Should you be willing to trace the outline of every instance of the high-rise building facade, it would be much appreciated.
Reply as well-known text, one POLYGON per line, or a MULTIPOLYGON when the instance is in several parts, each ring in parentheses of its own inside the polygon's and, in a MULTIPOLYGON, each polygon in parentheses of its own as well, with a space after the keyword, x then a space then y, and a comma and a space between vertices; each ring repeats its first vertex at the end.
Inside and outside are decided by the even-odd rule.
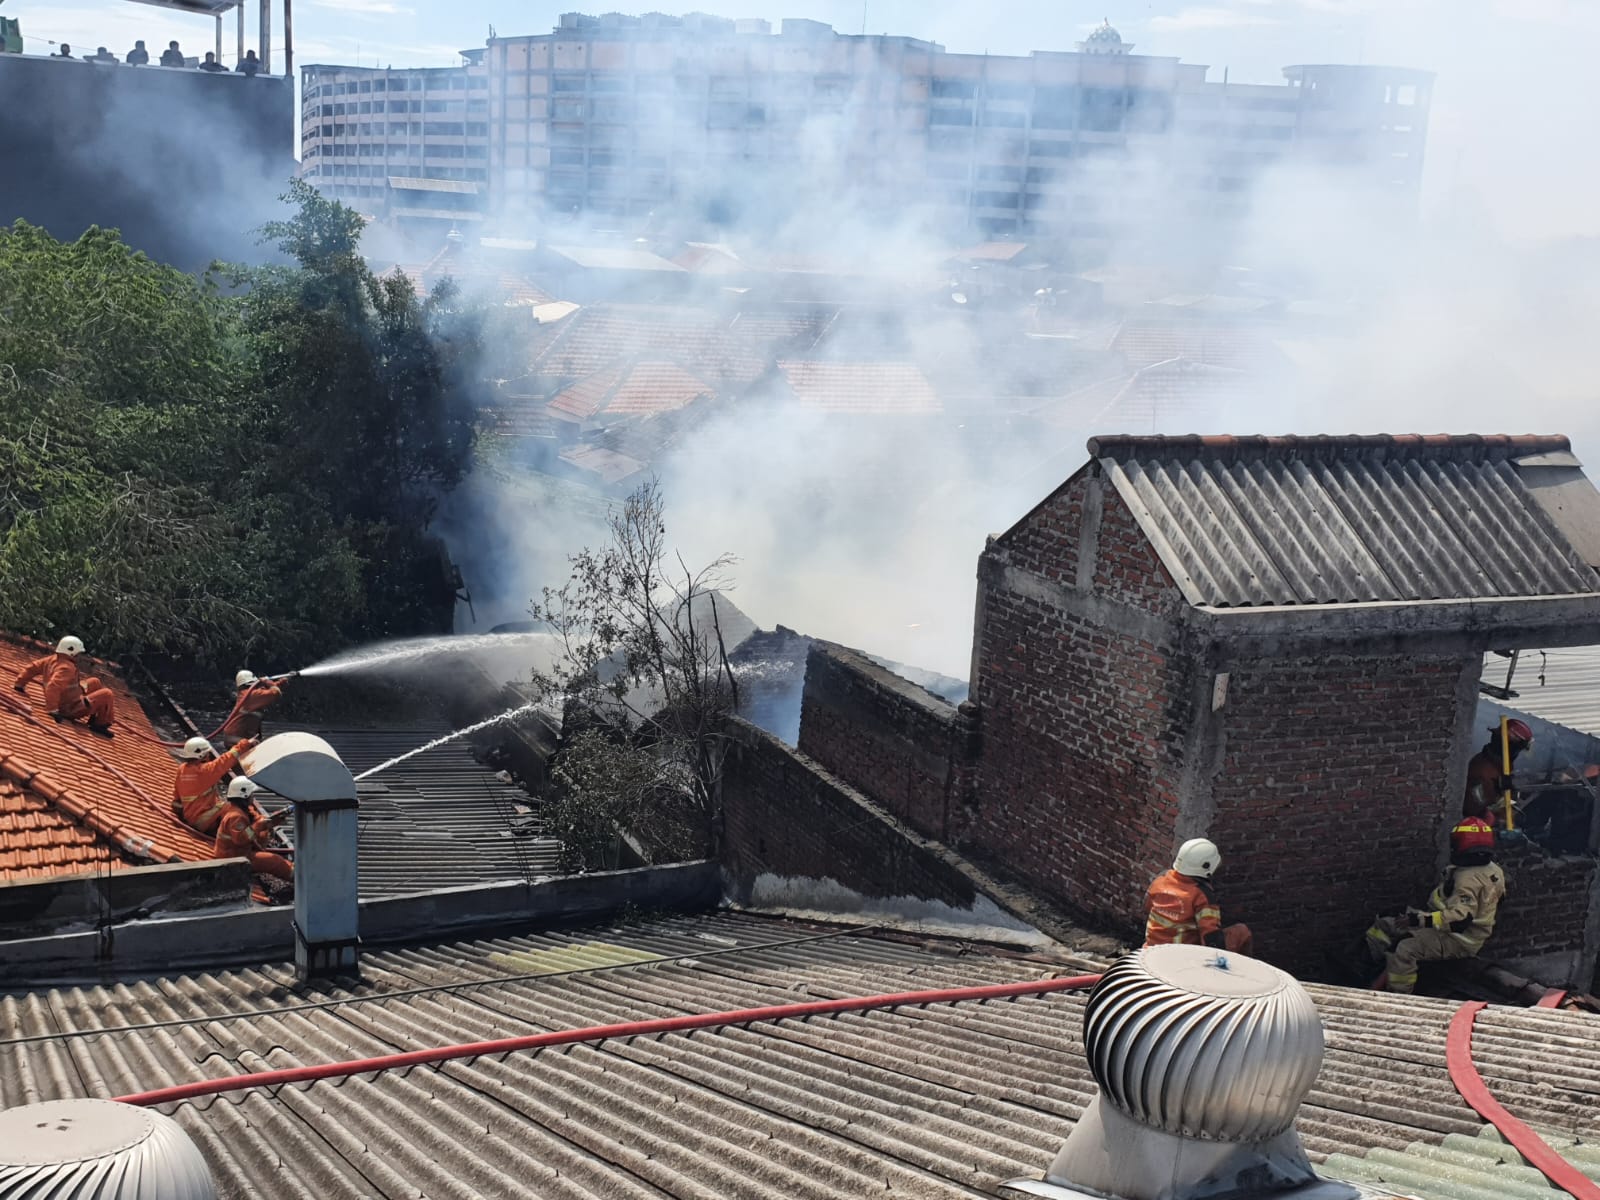
POLYGON ((481 191, 488 181, 489 109, 483 51, 465 52, 463 65, 453 68, 370 68, 316 64, 302 68, 301 175, 328 196, 367 214, 380 214, 389 197, 388 179, 454 181, 476 184, 481 191))
POLYGON ((843 207, 892 219, 907 216, 952 231, 1094 240, 1187 217, 1209 220, 1245 214, 1254 183, 1275 165, 1323 168, 1397 212, 1413 211, 1421 172, 1432 78, 1428 72, 1380 67, 1300 66, 1286 68, 1282 85, 1210 82, 1207 67, 1139 53, 1106 24, 1071 51, 1012 56, 949 53, 938 44, 907 37, 843 35, 814 20, 737 21, 697 14, 684 17, 564 14, 553 33, 493 39, 456 71, 377 71, 330 67, 306 69, 305 174, 342 200, 373 202, 384 174, 463 179, 486 184, 488 208, 501 233, 562 214, 637 221, 670 213, 718 225, 820 218, 843 207))

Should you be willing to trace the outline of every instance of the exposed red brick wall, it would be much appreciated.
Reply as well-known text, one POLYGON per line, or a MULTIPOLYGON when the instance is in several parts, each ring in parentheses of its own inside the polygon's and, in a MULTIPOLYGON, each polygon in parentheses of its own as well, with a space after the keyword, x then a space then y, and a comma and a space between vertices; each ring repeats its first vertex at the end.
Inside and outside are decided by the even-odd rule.
POLYGON ((724 820, 722 861, 736 894, 763 873, 787 878, 830 879, 868 897, 905 897, 940 901, 957 908, 970 908, 977 895, 971 882, 933 850, 918 843, 903 827, 806 756, 743 721, 733 723, 735 737, 725 760, 722 785, 724 820))
MULTIPOLYGON (((981 710, 982 748, 974 815, 966 836, 974 844, 1075 910, 1130 935, 1138 931, 1143 893, 1170 853, 1188 732, 1193 721, 1194 663, 1154 640, 1110 630, 1001 583, 991 570, 982 605, 974 700, 981 710)), ((1109 486, 1104 491, 1091 590, 1096 597, 1127 602, 1155 615, 1174 611, 1176 590, 1120 499, 1109 486)), ((1077 577, 1049 566, 1050 553, 1074 562, 1080 534, 1073 522, 1083 510, 1084 476, 1004 537, 986 557, 996 563, 1071 586, 1077 577)))
POLYGON ((955 707, 847 649, 817 641, 808 654, 798 748, 924 835, 948 839, 951 808, 959 809, 962 797, 952 793, 961 783, 954 761, 961 752, 963 723, 955 707))
POLYGON ((1433 886, 1457 712, 1457 684, 1468 661, 1459 658, 1331 655, 1264 662, 1231 672, 1224 715, 1225 748, 1211 791, 1216 810, 1209 834, 1222 851, 1224 867, 1218 882, 1225 920, 1246 920, 1256 934, 1257 953, 1293 971, 1316 973, 1324 968, 1323 952, 1355 937, 1373 915, 1422 903, 1433 886))
POLYGON ((1586 949, 1584 937, 1597 865, 1593 858, 1582 856, 1549 856, 1530 842, 1519 846, 1502 843, 1495 855, 1507 874, 1507 895, 1499 911, 1495 932, 1484 948, 1485 957, 1523 958, 1580 952, 1586 949))

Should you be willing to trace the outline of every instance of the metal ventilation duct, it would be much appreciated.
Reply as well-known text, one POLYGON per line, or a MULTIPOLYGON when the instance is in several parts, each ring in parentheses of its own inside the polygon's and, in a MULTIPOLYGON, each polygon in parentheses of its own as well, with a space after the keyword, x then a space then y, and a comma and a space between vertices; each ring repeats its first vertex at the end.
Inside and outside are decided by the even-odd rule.
POLYGON ((206 1164, 195 1144, 176 1122, 158 1112, 105 1100, 73 1099, 24 1106, 0 1112, 0 1196, 25 1196, 31 1200, 213 1200, 217 1196, 206 1164))
POLYGON ((1146 948, 1117 962, 1103 977, 1088 1000, 1083 1025, 1084 1049, 1100 1092, 1085 1111, 1042 1182, 1019 1179, 1004 1186, 1003 1196, 1119 1198, 1123 1200, 1193 1200, 1291 1196, 1298 1200, 1346 1200, 1360 1194, 1346 1185, 1318 1180, 1292 1128, 1297 1111, 1320 1071, 1324 1047, 1321 1021, 1308 994, 1291 976, 1255 959, 1199 946, 1174 945, 1146 948))

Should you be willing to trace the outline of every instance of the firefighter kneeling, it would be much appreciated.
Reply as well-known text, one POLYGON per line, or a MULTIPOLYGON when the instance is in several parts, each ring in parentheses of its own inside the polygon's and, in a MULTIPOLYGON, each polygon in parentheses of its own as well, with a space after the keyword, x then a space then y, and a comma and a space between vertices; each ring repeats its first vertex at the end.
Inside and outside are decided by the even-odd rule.
POLYGON ((253 797, 262 789, 248 778, 237 778, 230 783, 227 792, 228 806, 217 826, 214 859, 241 857, 249 859, 252 873, 266 875, 285 881, 293 880, 292 866, 283 856, 262 849, 276 826, 289 818, 292 810, 287 809, 271 817, 254 818, 253 797))
POLYGON ((1244 924, 1222 925, 1220 910, 1212 896, 1212 879, 1220 864, 1220 854, 1215 844, 1206 838, 1189 839, 1179 848, 1172 869, 1157 877, 1149 887, 1146 899, 1147 927, 1146 946, 1173 944, 1201 944, 1247 955, 1252 952, 1251 931, 1244 924))
POLYGON ((1426 911, 1410 909, 1403 916, 1380 918, 1366 933, 1370 950, 1385 957, 1386 971, 1370 986, 1374 989, 1408 994, 1415 989, 1420 962, 1476 957, 1493 930, 1498 908, 1506 893, 1504 872, 1493 860, 1495 838, 1492 826, 1480 816, 1467 816, 1451 831, 1451 864, 1439 886, 1431 894, 1426 911))

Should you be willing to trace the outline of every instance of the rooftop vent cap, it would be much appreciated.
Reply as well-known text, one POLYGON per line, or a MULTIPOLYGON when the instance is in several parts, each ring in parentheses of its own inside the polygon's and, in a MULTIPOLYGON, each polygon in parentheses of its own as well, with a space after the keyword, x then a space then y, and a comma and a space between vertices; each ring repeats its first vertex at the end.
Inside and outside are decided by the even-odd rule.
POLYGON ((1256 959, 1200 946, 1173 945, 1146 948, 1124 958, 1107 971, 1089 997, 1084 1011, 1083 1040, 1090 1069, 1100 1088, 1042 1180, 1015 1180, 1001 1187, 1003 1196, 1114 1197, 1124 1200, 1238 1200, 1292 1196, 1299 1200, 1353 1200, 1359 1194, 1347 1185, 1318 1179, 1292 1127, 1300 1104, 1316 1080, 1325 1050, 1321 1023, 1310 996, 1294 978, 1256 959))
POLYGON ((99 1099, 70 1099, 27 1105, 0 1112, 0 1195, 45 1200, 92 1197, 96 1200, 215 1200, 217 1194, 204 1158, 190 1137, 173 1119, 151 1110, 99 1099))

